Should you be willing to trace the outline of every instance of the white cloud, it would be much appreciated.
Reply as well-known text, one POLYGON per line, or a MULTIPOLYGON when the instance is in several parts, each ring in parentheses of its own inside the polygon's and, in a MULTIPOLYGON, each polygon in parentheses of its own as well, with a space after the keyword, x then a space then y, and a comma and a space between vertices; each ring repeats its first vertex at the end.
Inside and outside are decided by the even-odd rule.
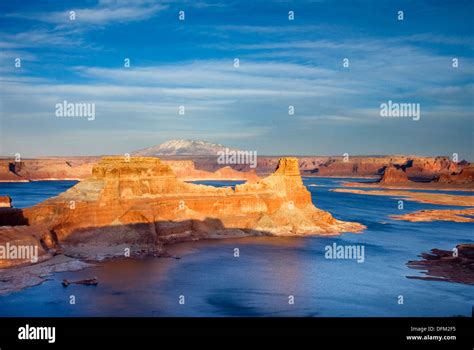
POLYGON ((104 25, 112 23, 117 23, 144 20, 152 17, 161 11, 167 8, 167 5, 148 1, 100 1, 98 5, 94 7, 84 8, 78 8, 72 7, 67 10, 43 13, 32 13, 28 14, 16 13, 11 13, 6 16, 40 21, 55 24, 67 24, 80 26, 89 24, 96 25, 104 25), (70 11, 75 11, 75 19, 73 22, 70 18, 70 11))
POLYGON ((84 43, 79 34, 81 33, 82 29, 78 28, 70 28, 66 30, 60 30, 40 28, 14 34, 8 33, 1 33, 0 38, 0 49, 21 49, 34 48, 57 47, 69 48, 78 46, 84 43))

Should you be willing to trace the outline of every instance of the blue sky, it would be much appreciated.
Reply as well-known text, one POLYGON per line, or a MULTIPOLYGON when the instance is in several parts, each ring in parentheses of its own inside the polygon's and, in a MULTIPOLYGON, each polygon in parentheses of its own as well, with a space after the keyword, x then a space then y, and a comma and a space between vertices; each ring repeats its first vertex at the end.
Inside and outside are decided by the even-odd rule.
POLYGON ((0 154, 25 156, 122 154, 173 139, 199 139, 255 151, 261 154, 335 155, 390 154, 445 155, 459 154, 460 158, 473 159, 473 43, 474 2, 470 1, 198 1, 97 0, 75 1, 6 1, 0 4, 1 122, 0 154), (92 121, 82 118, 56 118, 55 105, 63 101, 96 103, 96 118, 92 121), (380 117, 380 104, 390 100, 401 103, 420 103, 422 119, 380 117), (124 58, 131 58, 131 68, 123 67, 124 58), (68 20, 70 10, 76 11, 76 21, 68 20), (184 117, 177 112, 181 104, 187 109, 184 117), (178 21, 179 10, 185 11, 185 21, 178 21), (397 21, 398 10, 404 11, 404 21, 397 21), (295 106, 295 115, 288 115, 288 105, 295 106), (295 21, 288 21, 289 10, 295 12, 295 21), (459 67, 452 68, 452 58, 459 59, 459 67), (23 60, 20 68, 15 67, 15 57, 23 60), (349 68, 343 68, 343 58, 349 58, 349 68), (240 59, 240 67, 234 68, 234 58, 240 59))

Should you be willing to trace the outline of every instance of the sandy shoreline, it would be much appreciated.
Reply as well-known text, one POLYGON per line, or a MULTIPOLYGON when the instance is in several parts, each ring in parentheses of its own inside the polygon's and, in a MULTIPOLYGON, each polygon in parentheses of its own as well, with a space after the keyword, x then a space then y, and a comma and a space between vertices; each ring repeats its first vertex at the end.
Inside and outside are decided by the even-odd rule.
POLYGON ((457 209, 424 210, 416 211, 411 213, 400 215, 391 215, 390 218, 394 220, 403 220, 413 222, 423 222, 440 221, 463 222, 474 222, 474 208, 470 208, 466 209, 455 210, 457 209))
POLYGON ((416 182, 412 183, 392 184, 381 184, 377 182, 371 183, 354 182, 350 182, 342 181, 341 185, 345 187, 360 188, 382 189, 393 190, 419 190, 442 191, 453 191, 474 192, 474 184, 454 184, 447 187, 446 184, 430 183, 424 183, 416 182))
POLYGON ((370 190, 348 189, 332 189, 333 192, 349 193, 363 195, 392 196, 397 198, 410 200, 421 203, 440 205, 465 206, 474 206, 474 196, 456 195, 438 193, 418 192, 414 192, 398 190, 370 190))
POLYGON ((63 255, 57 255, 48 260, 36 264, 19 266, 11 268, 0 269, 0 279, 2 283, 0 285, 0 296, 6 295, 18 291, 41 284, 46 281, 53 273, 57 272, 76 271, 95 266, 96 265, 63 255))

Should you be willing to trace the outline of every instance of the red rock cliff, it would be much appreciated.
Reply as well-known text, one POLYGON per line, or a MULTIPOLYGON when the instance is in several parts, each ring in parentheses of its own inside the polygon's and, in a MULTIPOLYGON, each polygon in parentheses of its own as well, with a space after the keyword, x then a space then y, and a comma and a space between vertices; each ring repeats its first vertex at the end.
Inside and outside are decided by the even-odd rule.
POLYGON ((307 234, 333 234, 344 231, 360 231, 364 226, 354 223, 347 223, 335 219, 328 213, 313 207, 310 194, 302 182, 299 172, 297 158, 282 158, 274 174, 260 181, 236 186, 235 190, 229 187, 223 188, 186 183, 178 180, 170 167, 156 158, 133 157, 127 162, 121 157, 108 157, 103 159, 94 167, 92 176, 57 197, 48 200, 24 211, 31 225, 46 224, 56 233, 60 241, 79 231, 97 230, 97 228, 139 224, 146 224, 152 235, 159 239, 172 235, 188 235, 205 236, 217 231, 232 229, 247 231, 255 230, 271 234, 284 235, 307 234))
POLYGON ((459 173, 443 174, 438 177, 437 182, 444 183, 464 184, 468 184, 474 182, 474 166, 468 166, 460 171, 459 173))

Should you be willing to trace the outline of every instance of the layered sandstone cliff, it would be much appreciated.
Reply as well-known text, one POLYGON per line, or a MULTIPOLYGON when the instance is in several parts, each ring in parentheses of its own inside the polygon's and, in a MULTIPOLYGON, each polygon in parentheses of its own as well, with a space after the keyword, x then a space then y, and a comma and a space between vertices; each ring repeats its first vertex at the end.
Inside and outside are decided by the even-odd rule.
POLYGON ((94 163, 99 159, 94 157, 72 157, 67 159, 59 158, 51 158, 29 159, 18 161, 11 159, 0 159, 0 182, 40 181, 41 180, 81 180, 90 176, 94 163))
POLYGON ((329 176, 360 177, 381 175, 386 167, 393 165, 403 169, 409 177, 425 180, 430 180, 442 174, 448 174, 454 171, 458 171, 463 168, 463 164, 454 162, 447 157, 428 157, 406 156, 389 156, 373 157, 353 156, 346 161, 341 157, 331 157, 325 162, 316 167, 312 172, 319 176, 329 176))
MULTIPOLYGON (((90 251, 99 256, 103 249, 112 255, 123 254, 123 249, 128 247, 135 253, 150 251, 160 252, 163 244, 176 241, 260 234, 269 235, 332 235, 342 232, 358 232, 364 229, 364 225, 337 220, 329 213, 315 207, 312 203, 310 194, 302 182, 298 167, 298 160, 294 158, 282 158, 274 174, 261 180, 231 187, 217 187, 193 184, 178 180, 172 169, 157 158, 138 157, 125 161, 123 157, 106 157, 94 166, 91 177, 77 184, 62 194, 22 211, 22 218, 28 222, 30 231, 39 226, 52 234, 48 244, 42 243, 43 248, 56 250, 55 241, 70 254, 78 253, 77 247, 81 247, 79 255, 90 251), (110 247, 119 247, 111 254, 110 247)), ((0 232, 0 238, 18 236, 4 228, 0 232)))
MULTIPOLYGON (((464 168, 470 166, 468 162, 455 163, 447 157, 388 156, 373 157, 367 156, 354 156, 347 159, 339 157, 306 156, 308 157, 298 157, 300 171, 306 176, 343 177, 376 177, 382 175, 386 167, 393 165, 403 169, 410 178, 416 181, 428 181, 449 176, 454 173, 458 173, 464 168)), ((0 159, 0 182, 34 181, 55 179, 60 180, 81 180, 90 177, 93 165, 99 161, 99 157, 58 157, 54 158, 26 159, 16 163, 13 159, 0 159)), ((201 180, 257 180, 257 175, 264 176, 272 173, 279 161, 279 157, 259 156, 256 169, 250 168, 249 164, 234 164, 225 167, 217 161, 217 156, 166 156, 165 161, 173 170, 179 179, 188 181, 201 180)), ((440 180, 446 184, 453 182, 440 180)))
MULTIPOLYGON (((0 182, 21 182, 51 180, 82 180, 91 176, 93 167, 99 160, 99 157, 70 157, 66 158, 51 158, 29 159, 16 162, 14 159, 0 159, 0 182)), ((257 180, 258 176, 253 168, 247 171, 240 171, 227 166, 217 165, 216 169, 210 171, 197 169, 193 160, 167 160, 163 161, 171 167, 179 179, 187 181, 212 180, 230 180, 235 181, 246 180, 257 180)))
POLYGON ((199 235, 208 233, 216 229, 215 225, 198 224, 198 222, 211 219, 223 229, 266 230, 273 234, 297 234, 316 233, 325 234, 336 233, 342 230, 357 231, 362 228, 359 224, 352 225, 334 219, 330 214, 316 208, 312 204, 310 194, 302 182, 299 171, 297 158, 283 158, 275 172, 270 176, 260 181, 239 185, 234 189, 227 187, 222 188, 186 183, 178 180, 172 169, 157 158, 132 158, 127 162, 121 157, 109 157, 103 159, 94 167, 92 177, 78 184, 62 194, 24 211, 25 216, 31 224, 49 224, 61 240, 66 238, 80 228, 141 224, 149 224, 152 232, 158 238, 177 233, 187 234, 190 230, 199 235), (181 232, 182 220, 196 220, 181 232))
POLYGON ((458 173, 444 174, 440 175, 438 179, 436 181, 440 183, 451 184, 466 184, 473 183, 474 181, 474 166, 471 165, 463 169, 458 173))
POLYGON ((449 174, 458 171, 462 169, 462 165, 454 162, 447 157, 414 157, 407 160, 407 162, 403 165, 409 177, 416 177, 424 179, 432 179, 436 178, 439 174, 449 174))

